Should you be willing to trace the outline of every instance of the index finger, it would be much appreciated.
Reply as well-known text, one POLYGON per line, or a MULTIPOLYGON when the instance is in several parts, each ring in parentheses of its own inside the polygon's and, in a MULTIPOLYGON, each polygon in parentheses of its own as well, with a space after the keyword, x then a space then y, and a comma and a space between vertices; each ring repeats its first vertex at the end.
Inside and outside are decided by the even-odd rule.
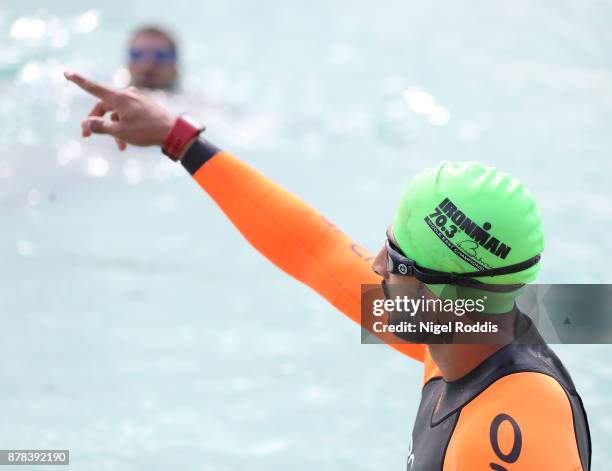
POLYGON ((64 75, 67 80, 71 81, 87 92, 111 104, 114 102, 117 95, 116 91, 111 88, 101 85, 96 82, 73 72, 65 71, 64 75))

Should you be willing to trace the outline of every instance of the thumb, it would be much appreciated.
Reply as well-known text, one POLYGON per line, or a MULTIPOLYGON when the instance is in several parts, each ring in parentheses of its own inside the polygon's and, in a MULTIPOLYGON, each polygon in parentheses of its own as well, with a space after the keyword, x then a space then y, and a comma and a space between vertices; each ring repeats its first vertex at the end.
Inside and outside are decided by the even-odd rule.
POLYGON ((98 134, 107 134, 115 136, 118 131, 119 123, 106 121, 103 117, 89 117, 81 122, 83 135, 87 137, 93 133, 98 134))

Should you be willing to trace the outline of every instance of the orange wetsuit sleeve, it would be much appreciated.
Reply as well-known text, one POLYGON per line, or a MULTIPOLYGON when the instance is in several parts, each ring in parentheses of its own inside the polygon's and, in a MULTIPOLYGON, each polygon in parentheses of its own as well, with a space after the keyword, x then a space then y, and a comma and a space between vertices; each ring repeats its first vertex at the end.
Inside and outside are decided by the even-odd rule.
MULTIPOLYGON (((314 209, 295 196, 238 159, 202 140, 196 140, 181 161, 197 182, 211 197, 252 246, 273 263, 288 274, 310 287, 355 322, 360 323, 360 300, 362 284, 380 284, 380 277, 370 269, 372 257, 365 249, 351 239, 314 209)), ((413 358, 423 361, 425 347, 421 345, 393 345, 396 349, 413 358)))
POLYGON ((532 372, 522 372, 506 376, 496 381, 462 409, 446 453, 443 470, 448 471, 482 470, 511 471, 578 471, 582 469, 574 427, 571 405, 564 389, 555 379, 545 374, 532 372))

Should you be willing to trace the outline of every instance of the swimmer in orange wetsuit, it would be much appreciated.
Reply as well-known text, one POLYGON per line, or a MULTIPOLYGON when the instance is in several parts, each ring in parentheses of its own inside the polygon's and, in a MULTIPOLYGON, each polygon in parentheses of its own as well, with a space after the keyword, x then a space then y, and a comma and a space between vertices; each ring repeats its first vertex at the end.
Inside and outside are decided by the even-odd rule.
MULTIPOLYGON (((416 176, 407 187, 383 249, 374 257, 311 207, 230 154, 198 137, 198 129, 181 118, 174 120, 164 109, 134 89, 113 90, 70 72, 65 75, 70 80, 100 100, 81 124, 85 138, 93 133, 113 135, 122 149, 126 144, 163 146, 164 153, 183 165, 255 249, 288 274, 307 285, 356 322, 361 322, 361 289, 364 284, 382 284, 386 292, 392 286, 426 287, 438 295, 441 287, 476 287, 497 286, 497 290, 516 289, 536 278, 543 241, 539 212, 531 194, 515 179, 492 168, 475 163, 443 163, 416 176), (105 113, 111 113, 112 121, 103 120, 105 113)), ((513 301, 488 306, 487 313, 513 325, 513 337, 502 344, 439 344, 426 336, 405 334, 403 343, 395 342, 390 334, 378 334, 381 339, 408 356, 424 363, 424 384, 408 457, 408 470, 499 471, 590 470, 591 447, 586 414, 570 377, 556 355, 548 348, 527 316, 519 312, 513 301)))

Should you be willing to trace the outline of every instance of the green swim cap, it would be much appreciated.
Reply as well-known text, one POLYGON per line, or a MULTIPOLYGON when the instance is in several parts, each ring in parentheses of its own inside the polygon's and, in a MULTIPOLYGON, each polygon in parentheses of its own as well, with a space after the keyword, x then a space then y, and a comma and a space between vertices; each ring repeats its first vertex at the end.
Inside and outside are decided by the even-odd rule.
MULTIPOLYGON (((404 191, 393 223, 393 233, 399 246, 406 255, 416 261, 419 266, 445 272, 464 273, 508 266, 523 262, 541 253, 545 248, 540 213, 533 196, 519 180, 494 168, 475 162, 453 162, 443 161, 434 168, 426 169, 411 180, 404 191)), ((492 284, 523 284, 534 281, 541 265, 537 263, 523 271, 491 277, 477 277, 480 282, 492 284)))

